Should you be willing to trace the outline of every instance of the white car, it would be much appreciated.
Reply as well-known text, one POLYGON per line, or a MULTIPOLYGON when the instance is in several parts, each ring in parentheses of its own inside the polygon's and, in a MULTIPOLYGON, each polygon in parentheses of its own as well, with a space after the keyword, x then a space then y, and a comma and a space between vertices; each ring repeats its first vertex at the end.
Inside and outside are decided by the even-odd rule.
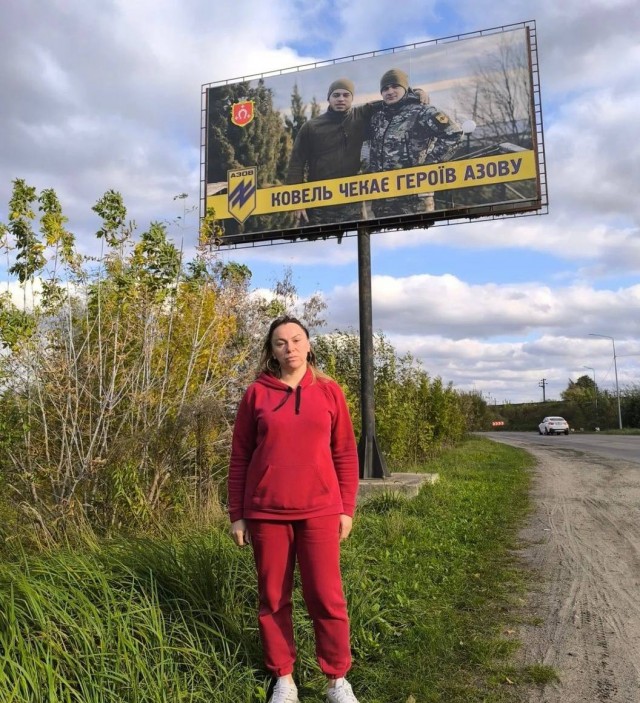
POLYGON ((562 434, 569 435, 569 426, 567 422, 564 418, 557 416, 552 416, 548 417, 545 417, 539 425, 539 435, 544 435, 562 434))

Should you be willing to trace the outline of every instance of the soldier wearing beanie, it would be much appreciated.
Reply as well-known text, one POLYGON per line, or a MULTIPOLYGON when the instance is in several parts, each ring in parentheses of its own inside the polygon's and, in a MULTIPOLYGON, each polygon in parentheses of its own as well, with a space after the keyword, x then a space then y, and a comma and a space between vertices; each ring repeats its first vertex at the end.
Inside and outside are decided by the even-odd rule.
POLYGON ((346 90, 351 94, 352 98, 355 93, 355 88, 354 84, 350 79, 346 78, 340 78, 332 82, 328 90, 327 96, 327 100, 329 100, 333 92, 340 89, 346 90))
MULTIPOLYGON (((429 97, 417 95, 411 88, 408 76, 403 70, 394 68, 385 72, 381 78, 380 87, 384 108, 372 115, 368 136, 368 162, 364 164, 364 172, 376 172, 407 168, 446 161, 454 152, 462 137, 462 129, 443 112, 434 106, 426 103, 429 97)), ((433 209, 433 196, 427 198, 414 195, 374 200, 369 204, 376 218, 424 212, 433 209)))
MULTIPOLYGON (((305 122, 296 137, 289 163, 286 184, 292 184, 345 177, 357 174, 360 168, 360 154, 371 116, 382 107, 382 102, 378 101, 360 106, 352 107, 355 91, 354 82, 342 76, 329 85, 327 96, 329 104, 326 112, 305 122)), ((358 221, 362 219, 362 203, 312 208, 298 211, 298 223, 302 226, 358 221)))
POLYGON ((380 91, 382 92, 387 86, 396 85, 404 88, 405 92, 409 90, 409 82, 408 75, 403 71, 399 69, 390 69, 382 75, 380 82, 380 91))

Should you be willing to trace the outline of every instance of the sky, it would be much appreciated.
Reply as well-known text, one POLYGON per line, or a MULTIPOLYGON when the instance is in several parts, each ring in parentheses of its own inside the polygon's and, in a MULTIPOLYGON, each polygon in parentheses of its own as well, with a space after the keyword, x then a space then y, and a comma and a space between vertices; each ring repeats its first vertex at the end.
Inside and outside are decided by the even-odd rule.
MULTIPOLYGON (((109 189, 120 191, 141 232, 153 220, 168 221, 175 241, 190 255, 197 243, 200 166, 201 85, 209 83, 533 20, 536 26, 549 206, 549 214, 435 227, 427 229, 371 234, 373 324, 401 354, 411 352, 429 373, 462 390, 476 390, 492 403, 542 401, 544 378, 546 399, 558 398, 570 381, 586 374, 595 379, 599 388, 615 391, 614 343, 620 389, 640 384, 640 55, 640 4, 635 0, 505 0, 501 4, 484 0, 351 0, 347 3, 332 0, 136 0, 3 0, 0 13, 0 221, 6 221, 13 179, 22 178, 35 188, 55 188, 81 252, 96 253, 98 221, 90 207, 109 189)), ((339 243, 335 240, 296 243, 220 252, 223 259, 248 265, 256 291, 270 290, 289 268, 301 298, 320 293, 326 302, 327 330, 358 330, 357 241, 347 236, 339 243)), ((0 282, 8 279, 0 266, 0 282)))

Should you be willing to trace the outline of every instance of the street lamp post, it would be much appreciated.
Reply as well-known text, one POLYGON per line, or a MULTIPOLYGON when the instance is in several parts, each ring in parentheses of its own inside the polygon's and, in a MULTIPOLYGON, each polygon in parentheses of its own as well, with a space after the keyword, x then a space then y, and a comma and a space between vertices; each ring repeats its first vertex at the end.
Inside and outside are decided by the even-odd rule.
POLYGON ((597 427, 598 423, 598 391, 597 387, 595 369, 589 366, 583 365, 583 367, 592 370, 593 374, 594 385, 595 399, 595 418, 596 422, 595 423, 597 427))
POLYGON ((617 360, 615 348, 615 343, 614 338, 608 335, 599 334, 593 333, 589 333, 589 336, 593 336, 610 339, 612 342, 613 352, 614 368, 616 387, 617 404, 618 412, 619 429, 622 429, 622 423, 621 408, 619 388, 618 380, 617 365, 617 360))

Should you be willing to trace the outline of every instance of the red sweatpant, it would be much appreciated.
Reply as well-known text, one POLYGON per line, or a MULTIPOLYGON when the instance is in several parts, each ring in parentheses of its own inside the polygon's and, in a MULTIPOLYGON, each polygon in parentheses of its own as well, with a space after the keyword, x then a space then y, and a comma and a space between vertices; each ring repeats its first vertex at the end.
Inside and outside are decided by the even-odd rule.
POLYGON ((277 521, 247 520, 258 576, 259 606, 259 625, 267 668, 276 676, 284 676, 292 673, 296 656, 292 619, 292 593, 295 563, 297 558, 301 577, 303 596, 314 627, 316 644, 316 654, 321 670, 330 677, 343 677, 351 665, 348 615, 341 581, 339 557, 339 514, 297 521, 277 521))

